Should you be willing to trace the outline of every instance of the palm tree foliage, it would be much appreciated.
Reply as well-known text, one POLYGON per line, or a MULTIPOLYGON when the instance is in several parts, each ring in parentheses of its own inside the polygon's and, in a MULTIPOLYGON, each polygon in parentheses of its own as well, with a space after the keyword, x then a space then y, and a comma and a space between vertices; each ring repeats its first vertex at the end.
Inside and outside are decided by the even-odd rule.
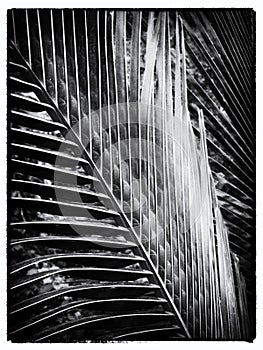
POLYGON ((10 332, 11 339, 26 340, 148 339, 178 339, 190 336, 199 339, 249 339, 253 338, 254 282, 254 184, 253 180, 254 164, 253 82, 254 62, 253 13, 249 11, 187 11, 175 12, 68 10, 11 10, 9 14, 9 34, 15 53, 9 54, 11 139, 15 176, 10 185, 15 211, 11 219, 12 239, 10 243, 12 267, 12 298, 10 316, 17 320, 10 332), (78 149, 78 178, 82 187, 69 181, 72 171, 65 168, 72 159, 64 154, 65 149, 72 154, 78 149), (39 179, 39 168, 45 175, 41 178, 52 180, 48 162, 64 181, 51 183, 39 179), (104 238, 109 235, 109 250, 94 243, 94 231, 104 238), (97 222, 75 218, 83 216, 84 208, 97 222), (113 243, 121 235, 117 250, 122 254, 113 253, 113 243), (93 208, 98 201, 109 209, 93 208), (53 160, 61 157, 64 169, 53 160), (81 237, 71 238, 75 228, 81 237), (44 308, 35 316, 37 304, 44 308), (94 284, 101 292, 94 296, 94 284), (102 282, 110 279, 119 286, 113 289, 113 282, 102 282), (42 131, 55 131, 54 137, 42 131), (50 319, 54 320, 53 327, 48 323, 50 319), (53 196, 59 190, 59 199, 53 196), (95 308, 93 298, 98 298, 95 308), (32 284, 32 290, 24 288, 32 284))
POLYGON ((82 145, 41 85, 37 78, 12 45, 9 49, 9 92, 11 132, 12 141, 10 148, 11 157, 10 168, 13 175, 9 185, 11 198, 10 206, 11 220, 9 228, 11 233, 9 244, 11 264, 10 269, 10 306, 9 315, 10 325, 9 334, 12 341, 79 341, 113 339, 158 339, 164 337, 168 339, 185 339, 189 335, 164 286, 152 266, 133 230, 118 211, 118 207, 111 200, 110 193, 85 150, 81 156, 82 145))

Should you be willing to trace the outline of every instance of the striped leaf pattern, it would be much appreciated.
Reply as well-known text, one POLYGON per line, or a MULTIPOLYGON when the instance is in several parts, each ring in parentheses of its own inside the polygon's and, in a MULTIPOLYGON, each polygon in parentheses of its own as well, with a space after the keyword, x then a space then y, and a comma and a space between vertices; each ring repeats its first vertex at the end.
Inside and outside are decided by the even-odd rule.
POLYGON ((10 265, 9 272, 9 337, 14 342, 45 342, 100 341, 114 339, 126 340, 171 339, 187 339, 189 334, 178 312, 175 308, 129 223, 125 221, 111 197, 106 185, 87 153, 80 154, 82 145, 46 92, 42 88, 37 78, 13 46, 9 48, 9 115, 11 137, 9 167, 11 178, 9 182, 9 193, 10 197, 9 248, 10 265))
MULTIPOLYGON (((57 155, 64 167, 75 158, 58 152, 58 142, 54 136, 35 135, 29 124, 42 125, 36 113, 46 109, 54 122, 58 123, 54 108, 59 110, 67 125, 72 127, 79 143, 84 147, 99 170, 97 176, 106 183, 107 193, 117 204, 127 225, 131 225, 144 255, 153 270, 168 303, 181 322, 181 327, 193 337, 199 339, 247 339, 251 337, 248 318, 253 322, 253 229, 254 221, 253 194, 254 148, 253 109, 253 13, 249 11, 185 11, 179 12, 151 11, 39 10, 13 10, 9 12, 10 37, 41 83, 35 88, 29 80, 21 78, 23 68, 13 65, 10 85, 21 91, 45 90, 44 99, 29 102, 27 97, 11 92, 10 101, 17 110, 11 113, 15 121, 21 120, 23 128, 12 128, 12 152, 19 157, 26 157, 27 151, 39 161, 32 166, 18 158, 14 160, 26 172, 32 171, 37 175, 40 169, 50 177, 50 169, 44 169, 42 162, 55 162, 57 155), (40 147, 46 142, 53 147, 49 152, 40 147), (46 100, 48 95, 55 107, 51 108, 46 100), (29 139, 37 148, 27 145, 29 139), (30 116, 23 110, 27 110, 30 104, 30 116), (248 306, 245 283, 248 287, 248 306)), ((40 209, 57 216, 57 205, 69 216, 82 216, 82 206, 101 222, 110 215, 114 216, 114 210, 94 209, 89 204, 93 199, 105 201, 95 185, 95 194, 86 193, 80 188, 82 204, 50 203, 49 199, 14 198, 15 207, 40 209)), ((55 187, 33 184, 27 180, 23 186, 36 195, 44 188, 55 201, 54 191, 67 200, 75 191, 64 183, 55 187)), ((70 183, 70 172, 60 167, 57 171, 66 183, 70 183)), ((75 160, 88 172, 91 162, 80 157, 75 160)), ((77 174, 79 184, 95 181, 82 174, 77 174)), ((64 148, 74 150, 73 140, 67 140, 64 148)), ((170 324, 166 325, 159 334, 169 334, 170 324)), ((52 128, 52 123, 45 119, 45 128, 52 128)), ((16 178, 12 185, 19 190, 19 182, 16 178)), ((131 331, 129 336, 137 339, 136 332, 131 331)), ((49 231, 52 225, 46 224, 49 231)))

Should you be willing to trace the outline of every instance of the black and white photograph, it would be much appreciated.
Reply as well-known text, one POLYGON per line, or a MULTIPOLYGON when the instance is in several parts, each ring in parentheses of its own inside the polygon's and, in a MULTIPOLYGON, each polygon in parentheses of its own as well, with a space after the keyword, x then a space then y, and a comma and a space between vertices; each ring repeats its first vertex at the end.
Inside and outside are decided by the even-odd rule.
POLYGON ((7 263, 7 341, 13 343, 102 343, 202 341, 239 341, 253 343, 256 337, 256 34, 256 11, 252 7, 196 8, 163 8, 159 1, 159 8, 110 8, 66 8, 10 8, 6 10, 7 52, 6 93, 7 199, 6 259, 7 263))

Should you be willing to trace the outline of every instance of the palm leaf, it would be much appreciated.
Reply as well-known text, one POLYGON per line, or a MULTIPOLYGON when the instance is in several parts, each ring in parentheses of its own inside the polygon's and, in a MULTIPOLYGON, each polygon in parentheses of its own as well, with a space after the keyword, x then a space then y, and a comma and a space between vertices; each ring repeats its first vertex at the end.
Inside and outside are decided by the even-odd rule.
POLYGON ((14 215, 9 227, 12 235, 9 245, 12 263, 10 269, 10 297, 12 301, 9 318, 10 322, 9 337, 14 341, 71 341, 109 339, 131 337, 147 339, 149 333, 155 337, 162 337, 162 329, 168 338, 189 336, 184 325, 169 304, 169 298, 160 296, 166 291, 155 278, 156 274, 147 257, 144 253, 131 227, 126 227, 120 213, 108 208, 112 206, 112 199, 105 192, 106 186, 101 177, 96 175, 92 169, 95 165, 86 153, 80 158, 75 157, 84 149, 74 132, 70 131, 69 126, 42 87, 33 73, 14 48, 10 48, 9 55, 10 65, 17 64, 17 72, 27 88, 27 92, 21 89, 21 83, 12 85, 10 89, 10 109, 11 133, 14 144, 11 145, 13 179, 10 183, 11 198, 10 210, 14 215), (95 192, 93 187, 98 185, 102 193, 95 192), (31 171, 41 163, 42 170, 31 171), (66 135, 69 131, 72 141, 67 141, 66 135), (69 155, 74 151, 74 157, 69 155))
MULTIPOLYGON (((178 318, 186 334, 190 333, 194 338, 223 339, 236 339, 253 337, 248 331, 248 309, 253 319, 253 297, 249 296, 253 290, 253 247, 253 171, 254 167, 252 110, 253 66, 251 39, 251 31, 242 11, 183 11, 179 14, 170 12, 143 12, 67 10, 13 10, 10 14, 10 36, 43 85, 36 84, 45 97, 38 102, 12 95, 12 103, 20 108, 31 106, 31 111, 48 110, 54 122, 73 127, 77 135, 77 145, 82 149, 81 139, 89 155, 85 162, 78 159, 87 172, 93 161, 99 169, 95 177, 117 207, 127 227, 133 226, 134 236, 172 311, 178 318), (248 305, 245 296, 244 273, 248 289, 248 305), (57 113, 62 116, 57 121, 57 113)), ((29 148, 33 156, 42 161, 55 159, 57 150, 43 151, 40 137, 23 131, 13 130, 14 139, 20 139, 11 147, 18 157, 26 156, 26 148, 19 143, 25 137, 37 144, 38 149, 29 148)), ((31 122, 42 127, 38 116, 18 110, 23 119, 12 112, 13 118, 29 128, 31 122)), ((44 201, 16 199, 16 205, 41 204, 43 209, 57 213, 55 201, 51 204, 44 201)), ((30 164, 15 158, 25 173, 32 172, 36 174, 45 167, 38 163, 30 164)), ((132 330, 126 334, 129 340, 153 335, 149 328, 140 335, 132 330)), ((68 184, 72 176, 69 171, 58 168, 58 172, 68 184)), ((67 205, 62 208, 78 215, 79 205, 67 205)), ((82 173, 76 176, 81 184, 92 180, 82 173)), ((170 325, 156 329, 156 334, 168 334, 170 325)), ((33 193, 41 191, 36 184, 26 184, 33 193)), ((86 200, 95 199, 90 194, 82 193, 86 209, 86 200)), ((59 189, 65 199, 69 194, 64 185, 59 189)), ((12 79, 13 86, 25 87, 19 81, 12 79)), ((69 160, 64 154, 60 162, 65 166, 69 160)), ((101 210, 98 219, 103 220, 105 209, 101 210)), ((48 142, 57 146, 56 140, 49 137, 48 142)), ((51 194, 55 188, 42 186, 51 194)), ((107 320, 102 320, 100 324, 107 329, 107 320)), ((50 170, 45 168, 44 172, 50 179, 50 170)), ((19 79, 17 66, 12 70, 19 79)), ((46 120, 45 128, 51 127, 46 120)), ((103 197, 100 189, 98 197, 103 197)), ((27 86, 30 92, 33 86, 27 86)))

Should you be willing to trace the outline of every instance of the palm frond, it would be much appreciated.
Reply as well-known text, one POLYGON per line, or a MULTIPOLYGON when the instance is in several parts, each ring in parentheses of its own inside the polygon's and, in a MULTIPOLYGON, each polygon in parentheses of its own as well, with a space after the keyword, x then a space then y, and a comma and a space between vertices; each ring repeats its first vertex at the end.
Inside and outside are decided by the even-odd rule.
MULTIPOLYGON (((50 120, 43 123, 38 116, 20 109, 30 106, 31 110, 47 109, 54 122, 73 127, 77 136, 77 145, 82 149, 84 144, 89 159, 79 159, 81 165, 88 170, 90 164, 96 164, 96 174, 111 199, 119 208, 126 227, 131 227, 142 254, 169 304, 185 333, 199 339, 240 339, 253 337, 253 324, 249 333, 249 320, 253 322, 253 285, 254 183, 253 68, 253 14, 237 10, 194 11, 167 12, 163 11, 150 11, 40 10, 11 10, 10 15, 10 37, 42 84, 35 84, 45 98, 37 102, 24 97, 12 96, 12 104, 20 108, 19 112, 13 112, 11 116, 30 129, 30 122, 49 129, 53 125, 50 120), (64 118, 57 120, 57 109, 64 118)), ((13 130, 13 137, 20 141, 25 138, 38 145, 38 149, 30 148, 30 152, 40 161, 55 159, 55 150, 46 152, 40 147, 46 138, 20 130, 13 130)), ((31 164, 15 159, 24 171, 37 173, 41 168, 48 177, 49 169, 38 163, 31 164)), ((18 199, 15 203, 38 204, 50 211, 54 204, 43 201, 18 199)), ((14 66, 10 86, 25 86, 18 81, 21 68, 14 66)), ((20 157, 26 157, 26 148, 16 142, 12 149, 20 157)), ((139 335, 130 329, 128 339, 152 335, 149 329, 139 335)), ((70 172, 59 168, 58 171, 67 183, 71 177, 70 172)), ((95 196, 82 193, 84 205, 95 196)), ((87 174, 77 174, 80 182, 88 181, 87 174)), ((39 185, 26 184, 31 191, 39 191, 39 185)), ((170 332, 170 325, 157 332, 164 335, 170 332)), ((61 192, 66 199, 69 191, 63 184, 61 192)), ((56 147, 57 141, 49 136, 48 143, 56 147)), ((63 210, 74 210, 67 203, 63 210)), ((69 159, 64 156, 63 161, 64 167, 69 159)), ((47 188, 49 194, 55 189, 47 188)), ((76 206, 75 216, 80 208, 76 206)), ((29 92, 33 88, 27 85, 29 92)))
POLYGON ((118 212, 112 208, 112 202, 103 179, 96 175, 96 166, 85 152, 81 154, 81 143, 41 86, 29 67, 12 47, 9 52, 10 65, 16 65, 16 71, 20 77, 19 84, 11 73, 10 103, 11 143, 11 162, 10 169, 13 175, 10 185, 11 200, 9 209, 12 214, 10 225, 11 238, 9 244, 11 260, 10 275, 10 297, 12 301, 9 317, 10 322, 9 337, 14 341, 79 341, 113 339, 160 337, 164 334, 169 339, 184 338, 189 336, 184 324, 167 297, 165 291, 149 261, 131 227, 126 225, 118 212), (67 140, 71 135, 71 141, 67 140))

